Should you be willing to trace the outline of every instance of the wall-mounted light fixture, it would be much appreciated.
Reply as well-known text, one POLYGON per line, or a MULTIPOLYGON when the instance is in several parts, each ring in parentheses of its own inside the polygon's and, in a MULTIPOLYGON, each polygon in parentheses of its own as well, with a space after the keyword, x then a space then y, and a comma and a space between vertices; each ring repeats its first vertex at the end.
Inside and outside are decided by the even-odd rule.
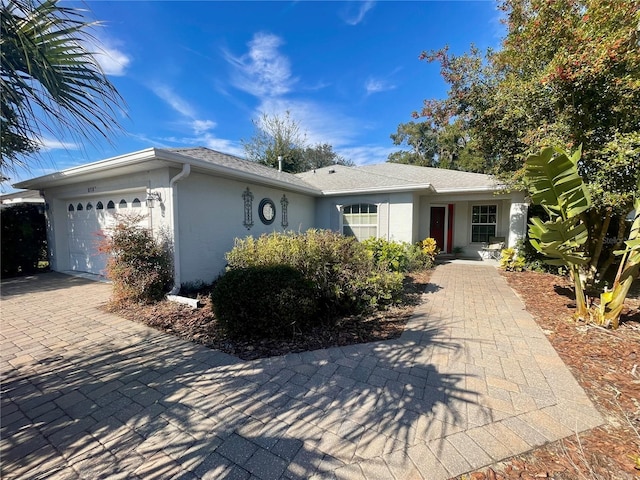
POLYGON ((162 199, 160 193, 158 192, 154 192, 148 191, 145 199, 145 203, 148 209, 149 208, 153 208, 155 203, 155 202, 162 203, 162 199))

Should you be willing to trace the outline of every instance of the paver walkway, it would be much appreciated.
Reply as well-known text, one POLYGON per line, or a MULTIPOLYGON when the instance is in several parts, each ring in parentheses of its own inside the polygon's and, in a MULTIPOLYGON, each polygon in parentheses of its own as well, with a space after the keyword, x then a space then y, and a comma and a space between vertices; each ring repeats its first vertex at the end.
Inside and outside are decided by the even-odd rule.
POLYGON ((437 266, 422 301, 401 339, 245 362, 97 310, 110 294, 108 285, 53 273, 3 282, 1 308, 2 405, 1 444, 2 478, 112 478, 294 479, 299 478, 378 479, 447 479, 602 423, 600 416, 517 297, 493 267, 453 264, 437 266))

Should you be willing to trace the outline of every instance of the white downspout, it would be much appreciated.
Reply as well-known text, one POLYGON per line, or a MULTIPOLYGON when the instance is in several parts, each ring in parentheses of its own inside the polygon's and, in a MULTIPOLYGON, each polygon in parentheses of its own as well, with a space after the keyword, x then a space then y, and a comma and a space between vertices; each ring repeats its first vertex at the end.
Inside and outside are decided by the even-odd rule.
POLYGON ((181 287, 180 268, 180 259, 179 236, 177 233, 178 227, 178 218, 177 211, 178 207, 177 182, 189 176, 191 169, 190 164, 186 163, 182 166, 182 171, 170 180, 169 186, 171 190, 172 201, 171 210, 171 219, 173 247, 174 253, 173 257, 174 275, 174 285, 169 294, 174 295, 178 293, 181 287))

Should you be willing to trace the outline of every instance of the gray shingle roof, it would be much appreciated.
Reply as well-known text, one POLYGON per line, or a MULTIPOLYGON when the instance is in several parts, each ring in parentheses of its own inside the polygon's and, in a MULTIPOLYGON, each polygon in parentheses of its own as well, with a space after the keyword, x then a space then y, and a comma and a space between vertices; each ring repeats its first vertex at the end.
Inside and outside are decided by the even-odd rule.
POLYGON ((497 183, 493 177, 483 174, 438 168, 416 166, 411 165, 388 163, 380 163, 382 164, 366 165, 359 168, 382 175, 389 176, 407 181, 425 183, 429 183, 437 190, 481 188, 497 188, 497 183))
POLYGON ((408 189, 414 187, 418 189, 432 188, 438 191, 461 190, 483 190, 500 188, 494 179, 488 175, 450 170, 391 163, 383 163, 356 167, 349 167, 338 165, 326 167, 296 175, 301 179, 326 193, 331 192, 346 192, 352 190, 361 191, 387 189, 408 189))
POLYGON ((252 161, 245 160, 239 157, 202 147, 194 148, 170 148, 164 150, 224 167, 241 172, 248 173, 279 182, 283 182, 292 186, 307 189, 316 189, 316 187, 307 183, 302 179, 295 175, 289 173, 278 171, 277 169, 262 165, 252 161))

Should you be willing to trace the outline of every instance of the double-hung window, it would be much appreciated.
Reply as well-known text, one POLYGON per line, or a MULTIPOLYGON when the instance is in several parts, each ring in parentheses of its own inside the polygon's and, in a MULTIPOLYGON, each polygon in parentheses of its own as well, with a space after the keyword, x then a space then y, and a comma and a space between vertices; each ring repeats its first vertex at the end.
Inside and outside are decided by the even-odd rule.
POLYGON ((354 236, 360 241, 368 238, 377 236, 378 220, 378 207, 374 204, 356 204, 343 206, 343 234, 349 236, 354 236))
POLYGON ((493 204, 494 205, 473 205, 472 210, 471 235, 471 243, 488 243, 490 237, 496 237, 497 215, 497 205, 493 204))

